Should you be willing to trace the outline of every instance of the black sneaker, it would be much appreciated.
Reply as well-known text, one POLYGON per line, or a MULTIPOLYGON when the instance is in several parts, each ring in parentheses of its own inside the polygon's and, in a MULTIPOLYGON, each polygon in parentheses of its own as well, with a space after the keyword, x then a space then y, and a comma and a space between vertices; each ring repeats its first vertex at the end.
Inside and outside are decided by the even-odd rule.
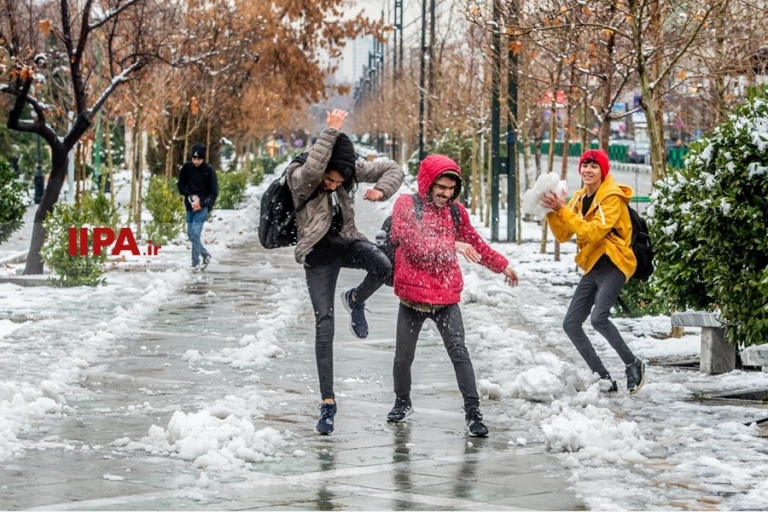
POLYGON ((627 388, 630 395, 636 394, 642 387, 645 383, 645 363, 637 358, 633 363, 626 365, 625 371, 627 379, 627 388))
POLYGON ((334 430, 334 420, 337 410, 336 404, 322 403, 320 407, 321 415, 316 427, 317 432, 322 435, 330 435, 334 430))
POLYGON ((395 403, 392 409, 389 413, 387 418, 389 422, 403 422, 409 416, 413 413, 412 405, 410 400, 403 400, 396 397, 395 403))
POLYGON ((365 303, 358 303, 352 300, 352 295, 355 289, 351 289, 343 293, 341 297, 343 305, 350 315, 350 331, 358 338, 363 339, 368 336, 368 325, 365 316, 365 303))
POLYGON ((209 264, 211 260, 211 256, 210 254, 206 254, 203 258, 200 266, 200 270, 205 270, 209 264))
POLYGON ((489 435, 489 431, 482 421, 483 417, 478 408, 472 408, 466 412, 465 416, 466 428, 470 437, 484 437, 489 435))
POLYGON ((600 376, 599 387, 600 391, 612 393, 618 391, 618 386, 617 381, 611 378, 610 374, 606 374, 600 376))

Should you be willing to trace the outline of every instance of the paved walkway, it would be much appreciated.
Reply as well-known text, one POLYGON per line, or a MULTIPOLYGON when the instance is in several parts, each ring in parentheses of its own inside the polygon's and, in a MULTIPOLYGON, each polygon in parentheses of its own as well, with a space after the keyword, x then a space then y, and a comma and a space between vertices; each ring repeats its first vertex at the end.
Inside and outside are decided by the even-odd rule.
MULTIPOLYGON (((253 315, 277 310, 285 299, 285 287, 294 288, 303 281, 303 270, 293 261, 292 250, 265 251, 252 239, 197 279, 191 278, 179 294, 146 322, 114 344, 124 347, 106 356, 102 366, 89 368, 83 385, 95 398, 69 403, 75 412, 61 419, 44 419, 24 434, 36 448, 0 467, 0 509, 89 510, 225 509, 452 510, 584 509, 579 499, 568 492, 564 468, 540 445, 516 446, 508 443, 510 436, 487 409, 485 417, 493 435, 485 440, 465 436, 460 398, 450 364, 441 343, 423 343, 417 356, 418 381, 416 411, 406 424, 389 425, 384 419, 393 402, 391 374, 397 301, 388 287, 369 300, 371 335, 363 341, 351 337, 343 307, 337 321, 335 356, 339 411, 335 435, 323 438, 314 433, 318 401, 311 310, 307 296, 302 296, 297 322, 282 329, 279 344, 287 354, 263 369, 242 370, 226 364, 193 365, 185 356, 188 350, 215 351, 258 329, 253 315), (199 486, 200 472, 187 460, 140 451, 127 451, 111 444, 118 438, 142 439, 153 424, 165 427, 175 410, 191 411, 254 384, 271 405, 263 420, 254 421, 255 427, 291 431, 302 456, 251 464, 248 471, 221 478, 207 489, 199 486)), ((366 203, 357 205, 364 232, 371 233, 383 215, 366 203)), ((343 270, 338 291, 357 284, 363 273, 343 270)))

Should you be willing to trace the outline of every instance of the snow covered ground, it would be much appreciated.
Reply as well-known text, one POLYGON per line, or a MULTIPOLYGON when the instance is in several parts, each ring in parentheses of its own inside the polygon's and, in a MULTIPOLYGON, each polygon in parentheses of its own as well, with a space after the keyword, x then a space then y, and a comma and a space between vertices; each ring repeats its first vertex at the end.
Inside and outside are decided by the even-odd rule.
MULTIPOLYGON (((648 366, 648 382, 637 396, 602 394, 560 326, 578 275, 573 264, 574 244, 564 244, 562 262, 554 262, 551 254, 539 254, 540 226, 525 224, 522 245, 496 244, 497 249, 508 256, 520 277, 520 287, 508 288, 500 276, 464 262, 465 286, 462 303, 468 340, 484 400, 484 412, 490 423, 506 425, 513 433, 508 442, 520 445, 543 442, 571 472, 571 488, 593 509, 768 509, 768 442, 757 427, 742 424, 766 416, 766 411, 747 407, 715 405, 693 399, 711 392, 754 387, 768 388, 768 374, 737 371, 717 377, 659 366, 648 366)), ((91 393, 78 385, 84 370, 98 365, 103 356, 121 350, 117 334, 135 329, 196 276, 188 273, 189 249, 184 242, 164 248, 152 263, 162 271, 108 272, 106 287, 61 289, 0 284, 0 438, 0 462, 13 460, 32 446, 20 438, 34 420, 54 421, 68 413, 69 403, 91 393)), ((144 439, 114 439, 113 447, 180 457, 203 471, 196 485, 200 490, 213 485, 218 470, 232 471, 250 462, 282 456, 303 456, 289 432, 257 427, 270 391, 260 386, 257 374, 248 388, 230 390, 219 399, 196 410, 177 411, 166 426, 148 426, 144 439)), ((265 310, 255 320, 259 334, 240 338, 237 348, 204 355, 191 349, 184 357, 195 371, 209 371, 214 364, 256 368, 277 367, 292 355, 281 346, 282 335, 294 326, 308 300, 303 280, 274 278, 265 310)), ((631 349, 642 358, 689 357, 699 353, 699 335, 693 329, 683 338, 656 339, 671 330, 668 316, 616 320, 631 349)), ((246 208, 237 211, 215 211, 213 221, 206 224, 204 239, 215 259, 234 249, 256 225, 258 197, 267 184, 250 189, 246 208)), ((606 342, 587 325, 587 330, 611 372, 622 384, 623 366, 606 342)), ((255 271, 270 272, 269 266, 258 264, 255 271)), ((51 448, 72 449, 64 444, 50 443, 51 448)), ((382 220, 388 205, 381 205, 382 220)), ((314 375, 306 380, 314 387, 314 375)))

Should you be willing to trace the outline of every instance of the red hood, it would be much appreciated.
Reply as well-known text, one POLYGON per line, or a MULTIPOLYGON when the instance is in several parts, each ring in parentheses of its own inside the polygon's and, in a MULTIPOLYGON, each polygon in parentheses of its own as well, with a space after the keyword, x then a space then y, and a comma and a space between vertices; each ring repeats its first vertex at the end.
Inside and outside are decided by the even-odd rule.
MULTIPOLYGON (((461 171, 457 163, 447 156, 436 154, 428 156, 421 162, 417 176, 418 190, 419 195, 423 201, 426 201, 428 195, 434 183, 443 172, 450 171, 456 172, 461 178, 461 171)), ((457 197, 460 192, 460 184, 453 199, 457 197)))

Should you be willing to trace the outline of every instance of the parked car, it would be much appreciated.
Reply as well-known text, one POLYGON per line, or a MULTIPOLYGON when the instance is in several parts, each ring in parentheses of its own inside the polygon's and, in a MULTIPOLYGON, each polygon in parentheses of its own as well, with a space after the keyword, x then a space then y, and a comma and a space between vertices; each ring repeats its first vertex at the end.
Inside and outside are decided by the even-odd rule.
POLYGON ((650 144, 647 142, 633 142, 629 146, 627 154, 628 162, 632 163, 645 164, 649 158, 650 152, 650 144))

